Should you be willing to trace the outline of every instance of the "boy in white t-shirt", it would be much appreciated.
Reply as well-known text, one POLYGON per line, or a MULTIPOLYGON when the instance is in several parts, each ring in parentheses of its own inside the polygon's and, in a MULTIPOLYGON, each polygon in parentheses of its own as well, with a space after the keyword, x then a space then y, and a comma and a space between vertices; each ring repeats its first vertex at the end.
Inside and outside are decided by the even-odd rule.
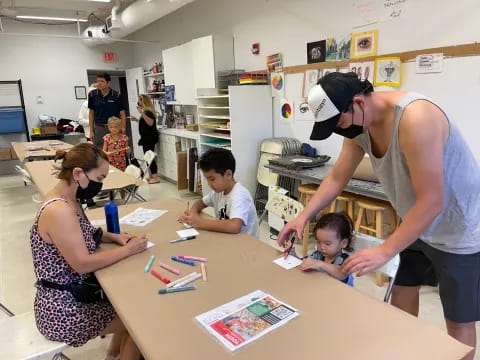
POLYGON ((180 217, 177 221, 190 225, 194 228, 227 233, 235 233, 244 232, 250 234, 254 237, 258 237, 258 221, 255 208, 252 197, 247 189, 239 183, 234 180, 235 159, 231 151, 219 148, 215 148, 206 152, 199 160, 199 166, 213 191, 208 194, 201 200, 196 201, 189 211, 180 217), (215 213, 216 220, 198 216, 200 212, 208 206, 213 206, 215 213))

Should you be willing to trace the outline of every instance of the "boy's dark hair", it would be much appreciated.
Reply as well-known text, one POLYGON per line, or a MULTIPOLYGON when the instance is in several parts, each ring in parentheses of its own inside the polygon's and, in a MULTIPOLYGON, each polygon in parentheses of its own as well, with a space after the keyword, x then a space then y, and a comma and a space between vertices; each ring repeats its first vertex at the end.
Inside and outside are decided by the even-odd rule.
POLYGON ((213 170, 223 176, 227 170, 231 170, 233 175, 235 171, 236 162, 234 157, 231 151, 224 149, 216 148, 212 148, 206 152, 202 155, 199 161, 199 166, 202 171, 208 171, 213 170))
POLYGON ((347 213, 343 212, 331 212, 333 213, 328 213, 320 217, 314 228, 314 235, 318 229, 329 229, 335 231, 337 235, 340 240, 347 239, 348 241, 345 250, 352 251, 351 244, 353 236, 353 221, 347 213))
POLYGON ((97 78, 102 78, 106 80, 108 82, 112 81, 111 80, 111 76, 108 73, 104 72, 103 73, 99 73, 97 76, 97 78))

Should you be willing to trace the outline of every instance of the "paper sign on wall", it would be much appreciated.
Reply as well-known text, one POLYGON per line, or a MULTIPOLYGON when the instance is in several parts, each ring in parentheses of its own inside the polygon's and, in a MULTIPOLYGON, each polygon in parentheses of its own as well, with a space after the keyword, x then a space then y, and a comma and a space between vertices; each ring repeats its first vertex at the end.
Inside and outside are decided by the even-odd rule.
POLYGON ((443 53, 437 53, 433 54, 428 54, 420 55, 416 57, 416 73, 441 73, 443 70, 443 53))
POLYGON ((368 79, 369 82, 373 84, 374 78, 374 63, 373 61, 370 61, 366 62, 350 62, 348 68, 349 72, 353 72, 357 74, 360 80, 364 81, 362 80, 368 79))

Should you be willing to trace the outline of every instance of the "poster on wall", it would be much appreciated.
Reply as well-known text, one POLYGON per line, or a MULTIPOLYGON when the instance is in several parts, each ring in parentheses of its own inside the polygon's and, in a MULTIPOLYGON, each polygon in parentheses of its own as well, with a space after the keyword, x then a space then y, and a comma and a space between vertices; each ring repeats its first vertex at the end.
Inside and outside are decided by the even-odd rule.
POLYGON ((271 82, 272 96, 275 97, 284 97, 285 95, 285 79, 284 74, 283 72, 280 72, 276 73, 271 73, 271 82))
POLYGON ((378 30, 373 30, 365 32, 352 34, 351 49, 351 57, 352 59, 365 57, 376 56, 377 51, 378 35, 378 30))
POLYGON ((270 55, 266 57, 268 72, 281 72, 283 69, 283 62, 281 53, 275 53, 277 54, 270 55))
POLYGON ((313 114, 309 108, 307 98, 299 98, 294 101, 294 113, 295 121, 309 121, 313 122, 314 118, 313 114))
POLYGON ((326 39, 326 61, 332 61, 345 60, 350 59, 351 41, 352 37, 350 33, 346 36, 332 37, 326 39))
POLYGON ((294 104, 286 99, 284 98, 278 102, 277 113, 278 111, 278 118, 279 118, 283 121, 289 122, 293 122, 295 120, 294 113, 294 104))
POLYGON ((309 64, 314 63, 325 62, 326 56, 326 40, 320 40, 322 41, 311 42, 307 43, 307 63, 309 64))
POLYGON ((360 80, 362 80, 362 81, 366 79, 371 83, 373 84, 374 78, 374 61, 370 61, 366 62, 355 62, 349 63, 349 67, 348 68, 349 72, 353 72, 356 73, 360 80))
POLYGON ((416 73, 441 73, 443 70, 443 53, 437 53, 433 54, 429 54, 419 55, 416 58, 416 73))
POLYGON ((308 97, 308 95, 312 87, 316 85, 319 77, 319 71, 315 69, 313 70, 309 70, 305 71, 304 76, 303 83, 302 96, 304 97, 308 97))
POLYGON ((384 57, 375 59, 375 67, 374 86, 384 86, 401 87, 401 61, 399 57, 384 57))

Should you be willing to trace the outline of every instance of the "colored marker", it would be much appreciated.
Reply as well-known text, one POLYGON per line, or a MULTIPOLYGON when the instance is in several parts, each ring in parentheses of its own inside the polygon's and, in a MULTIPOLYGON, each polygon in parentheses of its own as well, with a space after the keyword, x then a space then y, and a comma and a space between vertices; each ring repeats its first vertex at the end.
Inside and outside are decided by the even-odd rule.
POLYGON ((185 287, 170 288, 160 289, 158 292, 158 294, 163 294, 177 292, 192 290, 196 290, 196 286, 183 286, 185 287))
POLYGON ((171 272, 177 275, 181 274, 180 273, 180 270, 169 266, 169 265, 159 262, 159 266, 166 270, 171 272))
POLYGON ((174 243, 184 241, 191 240, 196 238, 196 236, 186 236, 188 237, 183 237, 172 240, 170 240, 170 243, 174 243))
POLYGON ((202 276, 200 273, 198 273, 193 276, 184 280, 184 281, 179 282, 176 284, 171 287, 173 288, 182 287, 198 279, 202 276))
POLYGON ((202 263, 200 264, 201 268, 202 277, 203 281, 207 281, 206 264, 204 263, 202 263))
POLYGON ((194 272, 187 275, 170 283, 166 285, 166 288, 168 288, 172 287, 177 284, 195 276, 199 273, 196 272, 194 272))
POLYGON ((162 275, 158 272, 156 270, 152 269, 150 272, 152 275, 159 279, 166 284, 170 283, 171 281, 167 278, 162 275))
POLYGON ((155 258, 155 257, 156 256, 152 255, 146 265, 144 269, 145 274, 146 273, 149 272, 152 266, 153 262, 155 258))
POLYGON ((207 262, 207 259, 205 258, 192 256, 178 255, 178 258, 188 260, 203 262, 207 262))
POLYGON ((182 259, 175 256, 173 256, 170 258, 174 261, 176 261, 182 263, 187 264, 191 266, 196 266, 196 263, 194 261, 182 259))

